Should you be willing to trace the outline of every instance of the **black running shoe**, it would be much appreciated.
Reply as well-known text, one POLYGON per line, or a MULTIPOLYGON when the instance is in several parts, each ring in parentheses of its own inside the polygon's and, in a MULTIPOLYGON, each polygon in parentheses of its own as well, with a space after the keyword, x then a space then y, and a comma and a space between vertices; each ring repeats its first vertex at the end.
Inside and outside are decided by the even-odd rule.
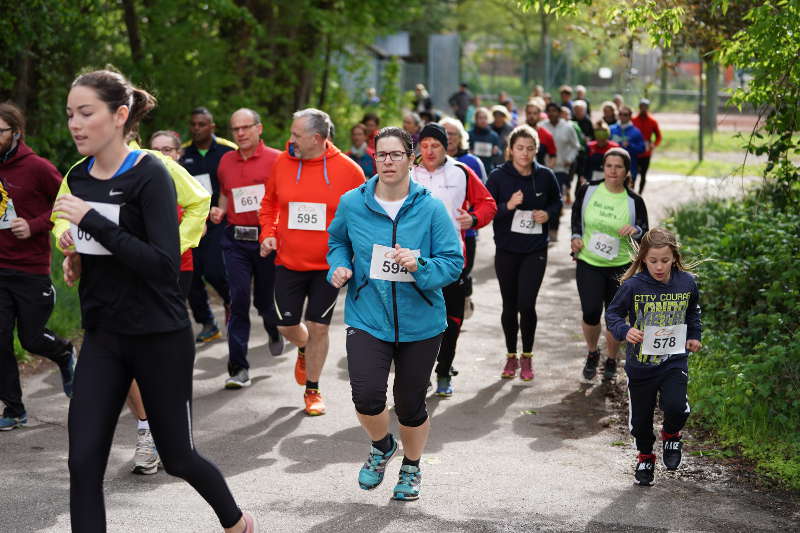
POLYGON ((588 353, 587 358, 585 365, 583 369, 583 377, 587 380, 593 379, 596 375, 599 362, 600 355, 600 351, 596 349, 596 351, 588 353))
POLYGON ((682 458, 682 443, 680 433, 675 437, 663 440, 663 457, 662 457, 664 466, 669 470, 675 470, 680 466, 682 458))
POLYGON ((613 380, 616 376, 617 372, 617 360, 609 357, 605 362, 603 374, 603 381, 609 381, 613 380))
POLYGON ((654 481, 654 473, 656 456, 653 454, 640 454, 638 456, 638 460, 635 471, 635 483, 641 486, 651 486, 654 481))

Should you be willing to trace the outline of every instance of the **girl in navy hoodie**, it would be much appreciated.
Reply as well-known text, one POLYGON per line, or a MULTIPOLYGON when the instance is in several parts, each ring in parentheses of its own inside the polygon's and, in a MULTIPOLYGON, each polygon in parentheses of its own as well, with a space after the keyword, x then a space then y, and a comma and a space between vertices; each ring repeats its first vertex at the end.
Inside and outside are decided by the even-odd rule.
POLYGON ((698 289, 694 277, 683 263, 675 235, 663 228, 655 228, 646 233, 642 239, 635 259, 622 278, 622 283, 606 313, 607 327, 618 341, 627 340, 626 368, 629 384, 630 419, 629 424, 639 452, 634 481, 640 485, 653 485, 655 461, 653 446, 656 440, 653 430, 653 416, 659 394, 665 422, 661 431, 664 466, 669 470, 677 469, 681 461, 681 431, 690 413, 687 395, 688 371, 688 353, 701 350, 701 327, 698 289))

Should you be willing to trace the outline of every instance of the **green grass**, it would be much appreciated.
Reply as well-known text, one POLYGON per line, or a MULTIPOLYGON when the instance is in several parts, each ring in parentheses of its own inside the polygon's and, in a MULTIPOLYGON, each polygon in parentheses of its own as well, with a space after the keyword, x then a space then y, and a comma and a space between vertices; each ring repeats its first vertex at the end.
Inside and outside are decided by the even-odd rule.
MULTIPOLYGON (((706 134, 704 140, 704 149, 708 152, 724 152, 743 153, 749 137, 747 132, 742 133, 727 131, 719 131, 711 135, 706 134)), ((698 130, 663 130, 662 133, 664 138, 657 151, 680 151, 698 153, 698 130)))
POLYGON ((751 165, 753 164, 741 165, 733 163, 706 159, 702 162, 689 159, 682 159, 678 160, 662 158, 657 155, 652 159, 650 167, 650 172, 656 172, 689 176, 694 175, 717 178, 740 175, 751 176, 763 176, 765 165, 761 164, 751 165))
MULTIPOLYGON (((76 287, 72 288, 67 287, 63 280, 63 272, 61 266, 64 257, 57 249, 53 240, 52 247, 53 251, 51 265, 51 277, 56 293, 56 305, 46 326, 60 336, 71 339, 76 337, 80 331, 80 314, 78 293, 76 287)), ((26 360, 30 357, 21 346, 15 331, 14 342, 15 354, 18 360, 26 360)))

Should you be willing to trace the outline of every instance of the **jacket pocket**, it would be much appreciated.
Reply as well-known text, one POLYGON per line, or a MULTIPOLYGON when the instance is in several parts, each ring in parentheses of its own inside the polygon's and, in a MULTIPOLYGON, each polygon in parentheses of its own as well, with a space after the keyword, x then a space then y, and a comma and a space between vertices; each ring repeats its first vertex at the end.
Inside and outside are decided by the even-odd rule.
POLYGON ((366 278, 364 282, 359 286, 357 286, 356 291, 354 297, 353 296, 354 301, 358 300, 361 291, 368 283, 370 278, 366 278))
POLYGON ((420 297, 424 299, 427 304, 432 307, 434 305, 431 301, 422 291, 417 285, 416 283, 412 282, 413 287, 420 296, 420 297))

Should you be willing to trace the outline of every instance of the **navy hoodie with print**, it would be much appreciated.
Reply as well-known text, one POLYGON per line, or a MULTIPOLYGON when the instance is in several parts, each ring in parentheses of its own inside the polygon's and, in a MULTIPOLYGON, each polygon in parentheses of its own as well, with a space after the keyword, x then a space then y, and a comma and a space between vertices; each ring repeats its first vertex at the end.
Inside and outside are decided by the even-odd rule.
MULTIPOLYGON (((663 328, 683 324, 687 326, 686 339, 701 340, 701 326, 699 300, 699 292, 693 275, 673 268, 669 281, 663 283, 653 278, 646 269, 636 274, 621 285, 606 312, 607 326, 617 340, 623 341, 631 327, 644 331, 646 326, 658 326, 663 328)), ((625 369, 628 377, 645 378, 674 367, 688 369, 688 354, 684 347, 680 353, 668 355, 654 356, 642 354, 642 343, 636 344, 628 343, 627 348, 625 369)))

